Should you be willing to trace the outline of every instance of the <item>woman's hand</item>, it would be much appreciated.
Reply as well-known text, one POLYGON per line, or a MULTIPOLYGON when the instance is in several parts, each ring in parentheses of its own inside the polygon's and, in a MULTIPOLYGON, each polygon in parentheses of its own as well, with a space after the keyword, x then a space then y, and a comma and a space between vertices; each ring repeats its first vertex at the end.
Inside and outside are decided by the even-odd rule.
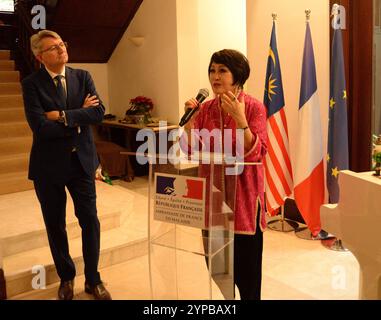
POLYGON ((241 96, 239 101, 234 94, 230 91, 226 94, 222 94, 221 97, 221 107, 226 113, 230 114, 235 121, 237 126, 237 128, 244 128, 248 126, 248 124, 245 113, 245 107, 244 98, 245 97, 241 96))
POLYGON ((88 93, 85 99, 82 107, 84 108, 88 108, 94 106, 98 106, 99 104, 99 99, 94 95, 95 96, 91 96, 88 93))
MULTIPOLYGON (((192 98, 185 103, 185 106, 184 111, 185 111, 190 108, 196 108, 200 105, 199 104, 195 98, 192 98)), ((184 129, 189 130, 193 129, 196 116, 198 114, 199 110, 197 110, 192 116, 192 118, 184 125, 184 129)))

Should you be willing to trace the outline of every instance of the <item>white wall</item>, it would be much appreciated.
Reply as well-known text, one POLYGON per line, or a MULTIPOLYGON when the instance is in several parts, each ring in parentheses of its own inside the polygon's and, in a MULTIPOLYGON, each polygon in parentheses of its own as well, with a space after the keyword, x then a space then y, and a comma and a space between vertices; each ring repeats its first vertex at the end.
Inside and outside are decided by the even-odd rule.
POLYGON ((291 161, 295 161, 295 155, 298 131, 297 127, 302 60, 306 25, 305 9, 311 9, 311 17, 310 24, 314 48, 317 73, 318 89, 320 99, 323 136, 323 146, 325 154, 327 149, 329 92, 330 30, 330 15, 329 0, 270 0, 247 0, 248 57, 252 68, 252 73, 248 83, 248 91, 263 102, 263 98, 267 61, 268 56, 272 24, 272 12, 278 13, 277 33, 278 48, 280 59, 286 107, 285 109, 289 128, 291 161))
POLYGON ((125 114, 129 104, 129 100, 135 96, 142 95, 152 98, 155 105, 152 115, 160 115, 162 119, 167 118, 168 121, 177 121, 178 114, 173 112, 178 106, 178 81, 176 31, 176 0, 144 0, 130 25, 120 41, 109 61, 109 87, 111 112, 121 117, 125 114), (128 38, 137 36, 144 36, 144 44, 138 48, 128 38))
POLYGON ((197 94, 198 89, 203 88, 208 88, 212 97, 212 93, 208 78, 208 67, 211 56, 214 52, 227 48, 239 50, 246 55, 246 0, 177 0, 177 31, 178 53, 179 87, 179 112, 182 116, 184 102, 197 94))
POLYGON ((109 86, 111 111, 119 116, 123 116, 130 99, 138 95, 144 95, 153 99, 155 105, 153 114, 176 124, 183 113, 184 102, 191 97, 195 96, 201 87, 209 87, 207 69, 211 54, 216 51, 227 47, 246 52, 246 0, 145 0, 142 4, 125 34, 113 54, 109 62, 109 86), (127 39, 132 36, 144 36, 144 44, 140 47, 136 47, 127 39))
POLYGON ((198 89, 203 86, 200 82, 200 65, 201 63, 199 33, 200 33, 198 20, 199 0, 189 0, 185 1, 177 0, 176 5, 177 33, 176 37, 178 58, 178 87, 179 89, 178 96, 177 115, 176 124, 184 111, 184 102, 197 94, 198 89))
POLYGON ((215 52, 225 48, 230 48, 239 50, 246 54, 246 0, 177 0, 177 41, 179 84, 179 100, 178 104, 180 118, 184 111, 184 102, 190 98, 196 96, 197 92, 200 88, 208 88, 210 93, 212 92, 209 82, 208 73, 208 68, 211 55, 215 52))
POLYGON ((106 108, 106 113, 110 113, 109 98, 108 64, 99 64, 89 63, 85 64, 73 63, 69 63, 68 66, 79 69, 83 69, 89 71, 92 77, 95 84, 96 89, 106 108))
POLYGON ((247 51, 246 22, 246 0, 207 0, 209 1, 200 0, 199 11, 199 36, 201 61, 200 68, 200 83, 205 86, 209 85, 207 69, 210 61, 211 55, 215 52, 224 49, 234 49, 239 51, 246 55, 247 51))

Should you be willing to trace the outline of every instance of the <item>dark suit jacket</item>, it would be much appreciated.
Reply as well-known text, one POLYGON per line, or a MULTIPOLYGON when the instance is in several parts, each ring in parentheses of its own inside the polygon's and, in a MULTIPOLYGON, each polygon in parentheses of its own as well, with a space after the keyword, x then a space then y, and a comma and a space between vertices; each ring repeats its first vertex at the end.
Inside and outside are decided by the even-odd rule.
POLYGON ((95 107, 81 108, 87 94, 98 96, 92 78, 87 71, 66 67, 65 71, 67 90, 67 109, 60 105, 56 87, 53 80, 44 67, 43 68, 24 79, 22 84, 25 112, 27 120, 33 132, 33 143, 30 156, 29 171, 29 179, 34 180, 41 179, 47 179, 52 182, 64 180, 70 167, 71 151, 74 146, 77 150, 78 157, 86 173, 93 176, 98 165, 97 157, 90 125, 102 122, 105 109, 102 103, 95 107), (47 120, 44 111, 65 110, 68 126, 56 121, 47 120), (79 135, 77 126, 81 128, 79 135))

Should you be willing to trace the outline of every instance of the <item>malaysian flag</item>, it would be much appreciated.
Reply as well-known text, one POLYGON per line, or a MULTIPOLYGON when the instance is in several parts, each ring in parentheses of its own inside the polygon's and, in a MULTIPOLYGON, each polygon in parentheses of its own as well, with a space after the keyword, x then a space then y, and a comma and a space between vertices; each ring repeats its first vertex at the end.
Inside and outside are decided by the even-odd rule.
POLYGON ((291 195, 293 188, 293 176, 291 163, 289 153, 289 142, 287 122, 284 108, 285 106, 280 65, 277 47, 275 21, 273 24, 267 69, 264 99, 264 104, 267 108, 267 116, 268 152, 264 160, 266 179, 266 202, 267 210, 271 216, 277 214, 279 207, 283 205, 287 197, 291 195))

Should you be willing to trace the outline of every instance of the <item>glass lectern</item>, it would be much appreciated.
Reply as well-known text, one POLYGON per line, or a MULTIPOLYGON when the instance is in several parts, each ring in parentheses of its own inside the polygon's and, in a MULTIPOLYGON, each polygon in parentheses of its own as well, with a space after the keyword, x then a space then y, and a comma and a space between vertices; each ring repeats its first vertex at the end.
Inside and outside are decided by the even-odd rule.
POLYGON ((213 154, 204 154, 186 161, 158 155, 150 156, 149 173, 149 217, 148 226, 150 279, 152 299, 190 299, 194 300, 219 299, 234 299, 233 259, 234 255, 234 218, 236 175, 237 165, 213 154))

